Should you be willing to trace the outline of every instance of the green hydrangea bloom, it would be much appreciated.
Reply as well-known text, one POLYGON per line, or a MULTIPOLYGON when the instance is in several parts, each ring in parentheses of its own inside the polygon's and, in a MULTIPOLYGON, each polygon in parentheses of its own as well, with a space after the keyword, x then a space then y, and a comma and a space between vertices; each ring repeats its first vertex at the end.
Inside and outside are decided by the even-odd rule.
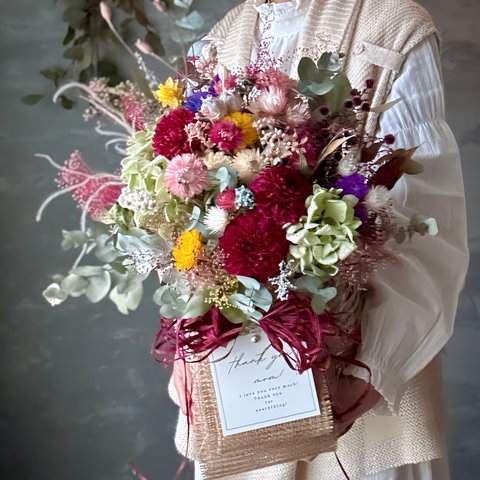
POLYGON ((354 207, 359 200, 353 195, 340 196, 341 190, 333 188, 326 189, 318 185, 313 185, 313 194, 306 200, 307 215, 301 218, 299 223, 287 227, 286 237, 291 244, 289 254, 298 261, 301 272, 306 275, 322 277, 336 275, 339 268, 339 263, 350 255, 356 248, 355 238, 357 234, 356 230, 363 223, 354 214, 354 207))
POLYGON ((157 231, 162 237, 170 237, 177 224, 185 224, 188 220, 192 207, 170 193, 166 187, 164 176, 168 160, 162 156, 157 156, 153 148, 152 139, 155 128, 155 124, 147 126, 147 130, 137 132, 131 137, 127 150, 127 155, 121 162, 122 169, 121 178, 130 191, 139 192, 145 192, 145 195, 137 195, 149 201, 139 202, 134 207, 130 207, 134 213, 133 219, 135 226, 157 231))

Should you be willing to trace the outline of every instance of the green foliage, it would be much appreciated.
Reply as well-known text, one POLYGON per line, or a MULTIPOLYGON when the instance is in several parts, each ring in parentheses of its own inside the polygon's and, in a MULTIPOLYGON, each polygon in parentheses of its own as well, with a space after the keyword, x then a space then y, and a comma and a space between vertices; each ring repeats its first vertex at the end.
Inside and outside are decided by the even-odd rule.
POLYGON ((309 58, 305 57, 301 59, 298 66, 299 86, 299 92, 308 98, 317 102, 322 105, 328 106, 331 112, 340 112, 344 109, 343 104, 348 97, 352 88, 347 76, 342 70, 342 63, 343 55, 329 52, 324 52, 317 62, 309 58))
MULTIPOLYGON (((43 76, 52 82, 55 88, 66 82, 73 81, 87 83, 94 78, 102 77, 107 78, 111 86, 128 79, 120 77, 116 58, 124 57, 124 48, 109 28, 107 22, 102 18, 100 10, 100 0, 62 0, 64 8, 62 20, 66 25, 66 30, 62 42, 64 48, 62 56, 65 64, 49 66, 39 71, 43 76)), ((155 10, 142 0, 106 0, 112 11, 112 20, 121 36, 128 42, 134 38, 126 38, 132 33, 143 38, 158 56, 165 56, 166 52, 161 38, 157 32, 153 20, 156 16, 169 15, 173 30, 167 33, 173 40, 184 45, 190 43, 198 38, 200 29, 204 26, 204 19, 198 11, 192 9, 193 0, 170 0, 162 2, 163 12, 155 10)), ((35 105, 47 94, 28 94, 20 100, 27 105, 35 105)), ((75 103, 67 97, 62 95, 60 102, 65 109, 71 109, 75 103)), ((133 75, 137 68, 132 68, 129 75, 133 75)))

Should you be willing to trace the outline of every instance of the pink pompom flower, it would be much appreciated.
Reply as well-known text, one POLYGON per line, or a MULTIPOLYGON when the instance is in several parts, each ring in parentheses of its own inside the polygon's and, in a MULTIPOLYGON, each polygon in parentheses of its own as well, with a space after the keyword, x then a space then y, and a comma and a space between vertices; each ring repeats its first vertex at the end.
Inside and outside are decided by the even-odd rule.
POLYGON ((221 151, 229 152, 237 150, 243 144, 243 137, 242 130, 236 125, 234 123, 227 120, 220 120, 213 125, 210 132, 210 139, 221 151))
POLYGON ((170 192, 184 200, 188 200, 200 193, 209 185, 208 169, 201 159, 192 154, 181 154, 172 158, 168 164, 165 173, 165 179, 167 187, 170 192))

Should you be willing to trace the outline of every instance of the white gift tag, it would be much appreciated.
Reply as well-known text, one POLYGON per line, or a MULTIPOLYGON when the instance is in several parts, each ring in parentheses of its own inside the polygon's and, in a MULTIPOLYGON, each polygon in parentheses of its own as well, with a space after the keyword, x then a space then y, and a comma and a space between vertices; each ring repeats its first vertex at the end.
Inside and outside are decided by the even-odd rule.
POLYGON ((282 356, 271 346, 265 334, 258 343, 252 343, 249 335, 242 335, 225 347, 217 349, 211 356, 211 365, 223 434, 226 436, 315 416, 320 414, 320 409, 311 369, 301 375, 289 367, 282 356))

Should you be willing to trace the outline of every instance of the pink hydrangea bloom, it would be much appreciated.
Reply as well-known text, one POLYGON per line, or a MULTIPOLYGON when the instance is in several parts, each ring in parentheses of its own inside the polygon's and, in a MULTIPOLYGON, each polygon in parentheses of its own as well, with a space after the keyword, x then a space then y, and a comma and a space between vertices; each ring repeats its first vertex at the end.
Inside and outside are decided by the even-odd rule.
POLYGON ((167 166, 165 174, 165 179, 167 187, 170 192, 184 200, 190 199, 204 190, 209 185, 208 170, 202 160, 193 154, 181 154, 172 158, 167 166))

